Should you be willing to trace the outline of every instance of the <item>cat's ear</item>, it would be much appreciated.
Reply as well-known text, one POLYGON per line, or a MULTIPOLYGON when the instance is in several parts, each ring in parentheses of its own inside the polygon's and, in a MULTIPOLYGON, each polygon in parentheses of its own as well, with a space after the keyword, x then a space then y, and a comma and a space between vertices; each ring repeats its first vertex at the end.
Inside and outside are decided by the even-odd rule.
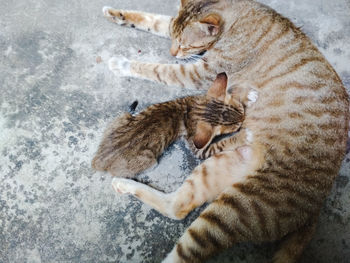
POLYGON ((221 22, 221 18, 219 15, 215 14, 211 14, 209 15, 208 15, 199 21, 201 24, 201 28, 207 35, 211 36, 215 36, 220 32, 221 22))
POLYGON ((213 133, 213 129, 211 125, 210 124, 203 121, 199 121, 196 128, 196 132, 194 137, 193 142, 197 149, 200 149, 204 147, 211 139, 213 133))
POLYGON ((212 85, 208 91, 207 94, 208 97, 214 98, 218 100, 224 101, 226 93, 227 83, 228 81, 226 73, 223 72, 223 73, 218 74, 212 85))

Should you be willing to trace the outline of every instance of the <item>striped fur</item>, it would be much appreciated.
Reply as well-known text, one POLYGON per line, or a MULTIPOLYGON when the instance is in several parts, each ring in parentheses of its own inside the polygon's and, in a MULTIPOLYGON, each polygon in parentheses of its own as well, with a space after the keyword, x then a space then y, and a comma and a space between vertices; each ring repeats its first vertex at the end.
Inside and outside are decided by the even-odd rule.
POLYGON ((224 104, 221 97, 225 93, 227 81, 221 82, 219 76, 206 96, 191 96, 167 102, 152 105, 136 115, 125 113, 115 119, 106 130, 99 148, 92 161, 92 167, 97 170, 108 171, 114 176, 125 177, 133 177, 137 174, 157 164, 157 159, 167 147, 177 139, 181 137, 185 137, 194 151, 199 155, 199 151, 195 146, 202 145, 201 147, 206 148, 214 137, 218 135, 231 133, 236 131, 240 128, 244 118, 245 105, 250 101, 247 95, 242 101, 239 97, 229 104, 224 104), (196 127, 200 122, 202 126, 196 127), (201 131, 206 127, 206 132, 201 131))
POLYGON ((213 201, 190 226, 163 262, 201 262, 220 250, 242 241, 267 241, 284 239, 273 260, 282 263, 296 262, 313 234, 319 211, 337 175, 345 151, 349 122, 349 98, 338 75, 324 57, 305 35, 287 19, 268 7, 251 0, 190 0, 184 1, 177 17, 170 21, 169 34, 172 39, 171 53, 179 58, 197 60, 194 64, 175 65, 149 64, 131 61, 128 75, 146 78, 168 84, 190 87, 206 87, 206 81, 213 79, 218 72, 226 72, 229 78, 229 91, 225 99, 226 104, 240 88, 251 87, 258 90, 260 99, 251 107, 247 108, 241 130, 236 136, 217 143, 202 154, 206 157, 213 155, 194 170, 192 174, 175 193, 165 194, 133 182, 115 180, 112 185, 121 192, 133 194, 162 213, 175 218, 183 218, 191 209, 208 201, 213 201))

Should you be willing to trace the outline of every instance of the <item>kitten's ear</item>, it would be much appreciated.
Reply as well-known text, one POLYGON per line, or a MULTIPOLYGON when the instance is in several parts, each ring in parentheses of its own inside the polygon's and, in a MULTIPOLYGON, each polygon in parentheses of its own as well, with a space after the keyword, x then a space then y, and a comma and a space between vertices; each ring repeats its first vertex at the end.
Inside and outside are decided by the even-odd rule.
POLYGON ((207 16, 200 20, 202 30, 208 35, 213 36, 217 35, 220 31, 221 23, 221 18, 219 15, 215 14, 211 14, 207 16))
POLYGON ((212 85, 208 91, 207 94, 208 97, 214 98, 218 100, 224 101, 226 93, 227 83, 228 82, 226 73, 223 72, 223 73, 218 74, 212 85))
POLYGON ((213 133, 213 129, 211 125, 203 121, 199 121, 196 128, 196 133, 194 137, 193 142, 197 149, 200 149, 204 147, 211 139, 213 133))

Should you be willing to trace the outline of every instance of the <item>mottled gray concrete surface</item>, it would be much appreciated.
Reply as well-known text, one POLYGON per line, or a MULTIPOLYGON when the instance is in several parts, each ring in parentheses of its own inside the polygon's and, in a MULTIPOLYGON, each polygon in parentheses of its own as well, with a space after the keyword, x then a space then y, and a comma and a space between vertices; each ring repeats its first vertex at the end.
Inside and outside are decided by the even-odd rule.
MULTIPOLYGON (((0 262, 159 262, 171 248, 184 230, 196 216, 196 211, 185 220, 178 222, 165 218, 133 198, 114 194, 110 185, 109 175, 94 173, 90 167, 90 161, 107 123, 116 115, 125 110, 133 100, 138 99, 142 107, 154 103, 189 94, 188 91, 140 80, 116 77, 107 69, 106 60, 114 54, 123 54, 128 57, 150 61, 170 61, 169 41, 137 31, 116 26, 102 18, 101 8, 105 5, 170 14, 176 14, 177 1, 169 0, 93 0, 58 1, 40 0, 0 0, 0 201, 0 262)), ((348 0, 263 0, 268 4, 289 17, 311 37, 339 73, 348 90, 350 89, 350 4, 348 0)), ((349 150, 334 188, 323 209, 316 236, 305 252, 302 262, 350 262, 350 155, 349 150)), ((185 149, 184 143, 177 143, 168 150, 155 170, 145 175, 141 179, 167 191, 175 190, 198 162, 185 149)), ((258 245, 240 244, 211 262, 266 262, 277 245, 273 244, 258 245)))

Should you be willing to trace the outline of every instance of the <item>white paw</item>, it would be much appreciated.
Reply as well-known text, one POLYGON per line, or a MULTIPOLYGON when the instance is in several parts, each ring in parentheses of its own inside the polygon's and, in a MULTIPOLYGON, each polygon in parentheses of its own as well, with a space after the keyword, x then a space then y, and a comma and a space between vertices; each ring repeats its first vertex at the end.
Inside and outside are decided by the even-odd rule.
POLYGON ((104 16, 114 22, 120 25, 125 25, 126 23, 125 18, 121 11, 116 10, 111 7, 107 6, 104 6, 102 10, 104 16))
POLYGON ((126 58, 122 56, 117 56, 119 57, 112 57, 108 62, 109 69, 116 74, 119 75, 129 76, 130 74, 130 61, 126 58))
POLYGON ((249 92, 247 98, 248 96, 248 107, 255 103, 258 98, 258 92, 254 90, 253 90, 249 92))
POLYGON ((109 12, 110 9, 111 11, 112 7, 106 6, 105 5, 102 9, 103 15, 107 17, 112 17, 112 16, 109 12))
POLYGON ((161 263, 173 263, 177 262, 176 257, 176 253, 174 248, 161 263))
POLYGON ((114 178, 112 181, 112 185, 115 191, 122 194, 135 194, 137 187, 137 185, 138 183, 132 180, 121 178, 114 178))

